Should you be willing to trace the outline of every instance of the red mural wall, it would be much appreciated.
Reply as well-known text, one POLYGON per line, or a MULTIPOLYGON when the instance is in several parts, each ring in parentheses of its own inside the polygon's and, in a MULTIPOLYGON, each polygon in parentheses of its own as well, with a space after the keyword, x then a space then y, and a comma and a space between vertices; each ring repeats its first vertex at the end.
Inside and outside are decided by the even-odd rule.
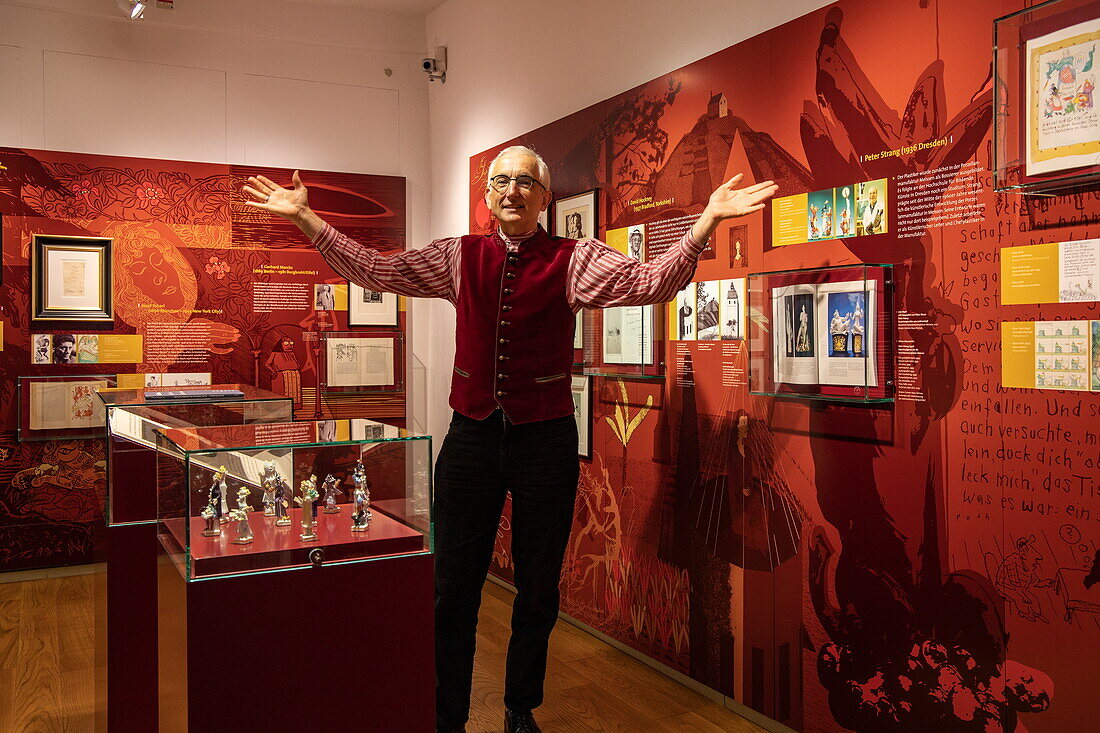
MULTIPOLYGON (((317 391, 318 332, 347 329, 347 310, 316 310, 315 285, 344 283, 293 225, 246 206, 240 190, 248 176, 260 173, 278 182, 289 182, 289 170, 0 148, 0 214, 2 218, 3 284, 0 306, 3 316, 0 393, 0 570, 86 562, 97 557, 105 463, 102 439, 19 441, 17 377, 93 374, 210 373, 212 383, 245 383, 293 395, 297 418, 374 417, 404 424, 404 392, 375 396, 322 396, 317 391), (30 249, 34 234, 112 238, 114 321, 106 327, 77 323, 31 323, 30 249), (140 334, 143 346, 139 362, 106 364, 32 364, 31 334, 76 333, 140 334), (276 372, 297 371, 301 390, 291 388, 276 372)), ((337 228, 386 252, 405 248, 405 179, 399 177, 303 171, 313 207, 337 228)))
MULTIPOLYGON (((1000 321, 1097 319, 1097 303, 1003 307, 999 295, 1000 247, 1094 238, 1100 213, 1096 190, 1040 199, 992 192, 992 20, 1021 8, 1020 2, 895 2, 844 0, 472 157, 469 222, 476 232, 492 226, 483 201, 488 163, 506 144, 529 144, 547 158, 556 196, 599 188, 601 231, 700 213, 711 190, 740 170, 748 183, 775 179, 783 197, 884 178, 896 194, 929 172, 946 174, 927 207, 934 214, 948 211, 947 196, 973 196, 965 217, 928 216, 918 229, 773 248, 769 212, 722 226, 693 279, 739 278, 753 272, 868 262, 894 265, 897 342, 906 346, 910 382, 890 406, 858 407, 752 395, 723 374, 749 367, 744 343, 667 342, 664 382, 595 377, 591 461, 583 462, 577 515, 562 581, 563 609, 570 615, 713 688, 800 731, 1064 731, 1094 729, 1089 671, 1100 649, 1100 584, 1092 585, 1100 536, 1100 403, 1095 392, 1007 389, 1000 382, 1000 321), (733 258, 729 228, 747 225, 748 263, 733 258)), ((494 557, 494 573, 511 577, 507 516, 494 557)))

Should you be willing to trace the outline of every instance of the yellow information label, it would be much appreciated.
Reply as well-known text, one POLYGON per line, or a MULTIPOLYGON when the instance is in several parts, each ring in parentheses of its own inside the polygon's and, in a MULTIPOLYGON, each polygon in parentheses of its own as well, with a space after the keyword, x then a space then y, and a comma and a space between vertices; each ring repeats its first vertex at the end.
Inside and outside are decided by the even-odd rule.
POLYGON ((1059 302, 1060 243, 1046 243, 1036 245, 1001 248, 1001 259, 1002 305, 1055 303, 1059 302))
POLYGON ((100 334, 99 339, 99 350, 98 363, 138 363, 143 361, 143 335, 100 334))
POLYGON ((143 389, 145 386, 145 374, 141 373, 133 373, 129 374, 116 374, 116 387, 119 389, 143 389))
POLYGON ((780 246, 804 243, 807 239, 808 194, 803 193, 773 200, 772 211, 772 246, 780 246))
POLYGON ((1006 388, 1021 388, 1032 389, 1036 387, 1035 322, 1001 322, 1002 386, 1006 388))

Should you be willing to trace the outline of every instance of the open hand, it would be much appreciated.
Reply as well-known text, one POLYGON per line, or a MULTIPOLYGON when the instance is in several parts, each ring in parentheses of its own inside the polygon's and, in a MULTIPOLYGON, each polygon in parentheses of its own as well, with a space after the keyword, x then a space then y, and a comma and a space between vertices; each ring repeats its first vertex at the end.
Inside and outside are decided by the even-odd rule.
POLYGON ((743 179, 743 174, 737 174, 713 192, 704 213, 717 221, 743 216, 764 209, 764 203, 778 191, 778 186, 771 180, 738 189, 734 187, 743 179))
POLYGON ((309 210, 307 189, 302 182, 299 174, 296 170, 292 176, 292 188, 285 188, 260 175, 248 177, 248 184, 242 188, 247 197, 245 203, 250 206, 282 217, 295 222, 303 212, 309 210))

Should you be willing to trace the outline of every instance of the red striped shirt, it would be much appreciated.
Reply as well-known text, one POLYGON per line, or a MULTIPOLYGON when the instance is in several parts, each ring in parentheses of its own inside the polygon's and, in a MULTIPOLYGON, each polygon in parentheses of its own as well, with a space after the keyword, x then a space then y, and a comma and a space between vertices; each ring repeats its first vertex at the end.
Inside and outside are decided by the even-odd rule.
MULTIPOLYGON (((595 239, 579 240, 573 252, 567 286, 567 300, 574 312, 581 309, 654 304, 668 302, 690 282, 695 272, 699 255, 707 244, 694 242, 689 230, 677 243, 651 262, 642 263, 595 239)), ((343 277, 368 289, 395 293, 406 296, 443 298, 456 305, 460 286, 460 237, 439 239, 422 248, 388 255, 383 255, 339 232, 326 223, 313 241, 329 265, 343 277)), ((517 251, 533 233, 509 238, 498 230, 498 236, 508 251, 517 251)))

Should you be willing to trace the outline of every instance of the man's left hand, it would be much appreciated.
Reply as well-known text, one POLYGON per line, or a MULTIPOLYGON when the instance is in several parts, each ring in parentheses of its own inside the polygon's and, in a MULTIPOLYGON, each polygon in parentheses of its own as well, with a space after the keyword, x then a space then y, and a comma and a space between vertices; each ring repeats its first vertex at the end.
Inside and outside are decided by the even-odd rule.
POLYGON ((703 242, 710 238, 720 222, 732 218, 743 216, 763 209, 765 202, 778 191, 778 185, 771 180, 741 188, 735 188, 743 178, 743 174, 737 174, 713 192, 703 213, 692 229, 692 237, 698 242, 703 242))

